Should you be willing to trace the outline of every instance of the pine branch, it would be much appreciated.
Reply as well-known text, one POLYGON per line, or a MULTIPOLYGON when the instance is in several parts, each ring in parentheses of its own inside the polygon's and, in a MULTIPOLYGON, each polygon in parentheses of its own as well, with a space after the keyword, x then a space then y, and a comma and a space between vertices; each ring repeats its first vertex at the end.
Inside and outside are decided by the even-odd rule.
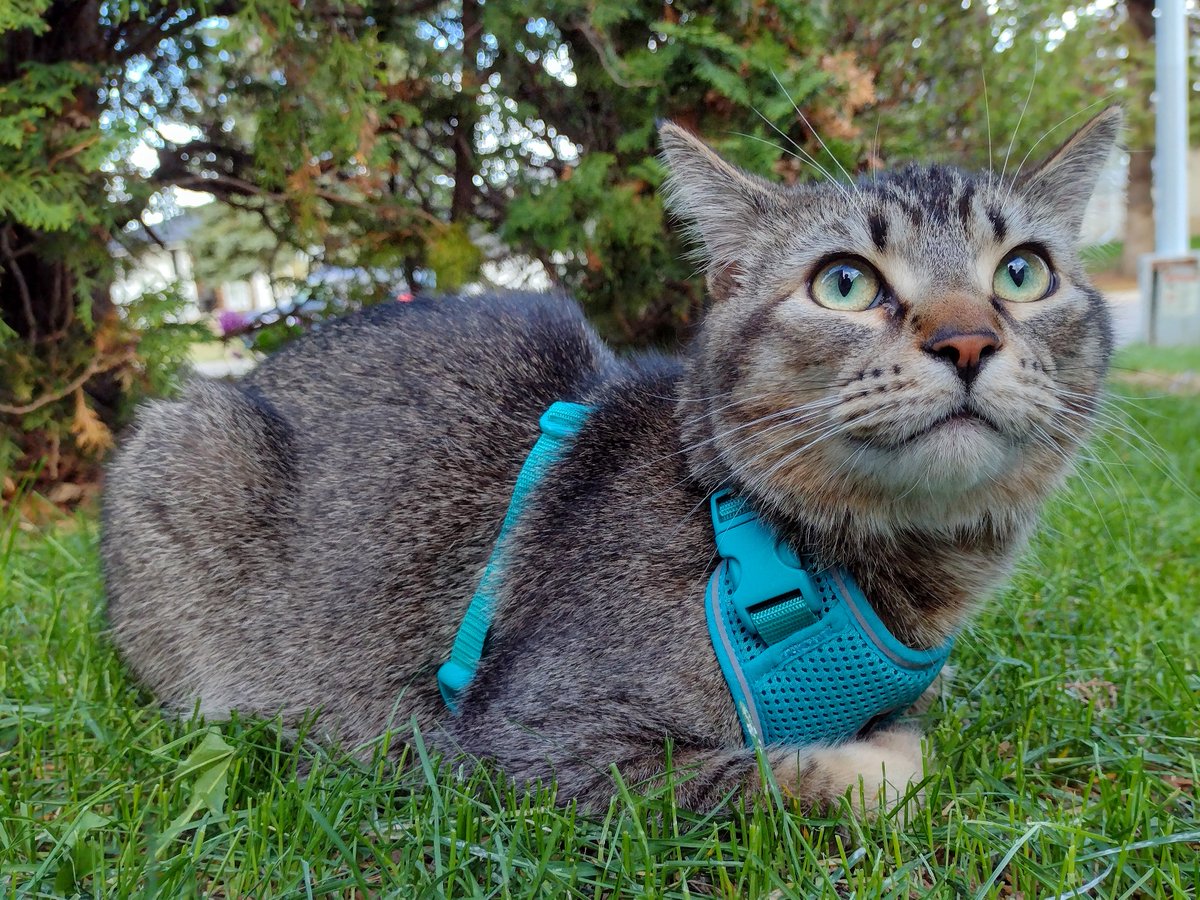
POLYGON ((37 321, 33 311, 31 294, 23 273, 11 246, 11 229, 8 225, 0 230, 0 251, 3 255, 6 262, 6 268, 16 282, 21 299, 23 311, 29 328, 27 338, 31 343, 37 340, 37 321))
POLYGON ((0 404, 0 414, 19 416, 31 413, 45 406, 62 399, 78 390, 93 376, 116 368, 130 359, 129 355, 121 355, 102 364, 98 358, 91 360, 81 373, 61 389, 43 395, 24 405, 14 405, 0 404))

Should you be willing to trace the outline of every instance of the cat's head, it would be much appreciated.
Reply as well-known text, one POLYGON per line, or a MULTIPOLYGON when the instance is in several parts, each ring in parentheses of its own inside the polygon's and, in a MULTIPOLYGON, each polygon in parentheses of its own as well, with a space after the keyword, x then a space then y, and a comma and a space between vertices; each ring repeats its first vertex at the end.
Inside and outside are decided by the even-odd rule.
POLYGON ((869 531, 1022 527, 1068 471, 1074 453, 1089 432, 1112 346, 1109 312, 1080 264, 1078 241, 1085 206, 1119 133, 1122 115, 1115 107, 1099 114, 1031 171, 1008 177, 919 164, 857 181, 781 186, 738 170, 681 128, 668 123, 661 128, 669 208, 690 227, 705 267, 712 303, 695 345, 685 402, 680 404, 691 468, 709 486, 731 482, 777 513, 831 524, 849 521, 869 531))

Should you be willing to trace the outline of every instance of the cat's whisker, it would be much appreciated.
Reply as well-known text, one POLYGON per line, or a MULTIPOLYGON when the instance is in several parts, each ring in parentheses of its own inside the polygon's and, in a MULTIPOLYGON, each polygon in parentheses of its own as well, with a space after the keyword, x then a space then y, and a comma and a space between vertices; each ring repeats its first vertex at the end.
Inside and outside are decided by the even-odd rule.
MULTIPOLYGON (((651 399, 655 399, 675 403, 696 403, 709 402, 734 395, 734 390, 728 390, 706 397, 683 397, 657 394, 646 391, 640 392, 640 395, 651 399)), ((769 395, 758 395, 761 397, 765 397, 769 395)))
POLYGON ((770 127, 799 152, 794 152, 780 145, 761 137, 743 132, 731 132, 737 136, 746 137, 777 149, 815 169, 848 200, 853 200, 852 196, 842 183, 837 179, 803 148, 770 121, 756 109, 753 111, 770 127))
POLYGON ((835 477, 845 468, 852 468, 855 461, 864 454, 869 449, 870 445, 864 442, 857 450, 842 459, 836 468, 823 480, 817 489, 817 493, 822 493, 829 487, 835 477))
POLYGON ((876 123, 872 147, 871 156, 868 161, 868 164, 871 168, 872 182, 873 186, 878 184, 877 173, 878 175, 878 167, 874 164, 878 157, 878 147, 879 133, 881 121, 881 112, 877 110, 876 123))
POLYGON ((1114 94, 1110 94, 1092 103, 1080 110, 1064 118, 1043 133, 1032 145, 1021 160, 1010 183, 1006 199, 1010 199, 1013 187, 1017 184, 1024 165, 1036 149, 1048 137, 1063 125, 1101 105, 1107 105, 1111 100, 1114 94))
MULTIPOLYGON (((1138 453, 1170 481, 1191 498, 1200 502, 1200 497, 1175 471, 1169 456, 1152 439, 1129 428, 1127 424, 1118 420, 1102 409, 1089 415, 1061 406, 1054 406, 1038 403, 1036 404, 1059 416, 1069 416, 1074 423, 1089 426, 1099 423, 1102 427, 1100 431, 1117 439, 1132 451, 1138 453)), ((1060 427, 1065 436, 1073 436, 1064 419, 1060 427)))
POLYGON ((988 170, 990 173, 993 169, 993 157, 992 134, 990 115, 990 110, 985 66, 982 62, 980 68, 983 88, 988 145, 988 170))
MULTIPOLYGON (((764 485, 783 467, 795 461, 801 455, 819 444, 851 429, 876 419, 891 411, 892 407, 887 406, 835 424, 824 429, 817 437, 794 450, 790 451, 767 472, 755 477, 755 482, 764 485)), ((803 438, 808 432, 800 435, 792 436, 782 446, 803 438)), ((756 459, 762 459, 766 454, 761 452, 756 459)), ((777 445, 769 452, 775 452, 781 445, 777 445)), ((752 469, 752 465, 746 464, 745 469, 752 469)))
POLYGON ((1148 405, 1149 401, 1168 399, 1178 395, 1166 394, 1121 394, 1109 387, 1101 394, 1093 395, 1073 391, 1059 386, 1054 392, 1059 396, 1073 399, 1088 400, 1094 397, 1098 402, 1100 409, 1110 404, 1119 409, 1122 406, 1129 406, 1145 414, 1162 417, 1162 413, 1148 405))
MULTIPOLYGON (((791 465, 804 454, 818 445, 831 439, 857 425, 863 424, 857 420, 829 427, 812 440, 789 452, 772 466, 769 470, 754 478, 754 483, 762 485, 764 489, 768 486, 772 478, 782 469, 791 465)), ((869 418, 874 414, 868 413, 864 418, 869 418)))
POLYGON ((821 137, 818 131, 814 128, 785 87, 776 72, 772 69, 772 76, 781 91, 787 98, 798 116, 814 135, 823 149, 830 157, 850 183, 856 193, 860 192, 857 184, 837 158, 832 152, 821 137))
POLYGON ((1108 407, 1100 405, 1081 410, 1065 405, 1056 405, 1051 408, 1084 421, 1095 422, 1107 426, 1107 430, 1125 434, 1144 443, 1165 456, 1165 452, 1137 422, 1118 408, 1108 407))
MULTIPOLYGON (((730 446, 721 448, 723 453, 696 469, 696 475, 706 471, 711 467, 728 461, 725 457, 738 448, 754 442, 773 432, 798 424, 798 420, 794 418, 784 422, 780 422, 744 437, 730 446)), ((829 414, 825 413, 815 419, 804 423, 809 427, 800 433, 800 437, 826 426, 829 421, 829 414)), ((761 452, 770 452, 774 449, 796 439, 797 435, 790 435, 785 437, 770 448, 761 452)))
MULTIPOLYGON (((821 387, 811 389, 811 393, 817 393, 821 395, 789 409, 800 412, 823 407, 841 402, 840 398, 826 396, 830 386, 826 385, 821 387)), ((739 398, 725 405, 704 411, 704 415, 710 418, 715 414, 737 406, 743 406, 766 400, 777 399, 777 395, 769 393, 763 393, 743 398, 739 398)))
MULTIPOLYGON (((769 433, 795 424, 795 418, 788 421, 774 424, 741 439, 729 447, 722 448, 723 454, 715 456, 708 461, 693 469, 671 485, 653 495, 649 499, 655 499, 682 485, 703 475, 714 467, 726 463, 725 455, 736 448, 759 439, 769 433)), ((704 501, 697 505, 684 518, 684 523, 704 501)), ((740 427, 743 428, 757 424, 757 420, 740 427)), ((823 413, 824 420, 828 421, 828 413, 823 413)), ((816 422, 821 422, 822 418, 818 418, 816 422)), ((726 435, 730 432, 723 432, 722 435, 726 435)))
MULTIPOLYGON (((701 509, 711 495, 707 493, 700 501, 693 505, 691 509, 683 516, 678 526, 671 534, 677 536, 689 519, 701 509)), ((755 440, 772 431, 794 424, 794 420, 782 423, 778 423, 739 441, 732 446, 736 447, 755 440)), ((693 474, 699 475, 712 466, 724 460, 718 457, 699 467, 693 474)), ((762 452, 767 453, 796 439, 796 436, 790 436, 775 444, 772 448, 762 452)), ((681 485, 694 476, 688 475, 665 490, 668 491, 681 485)), ((817 430, 824 425, 819 425, 802 433, 801 437, 813 430, 817 430)), ((666 491, 654 495, 649 499, 655 499, 666 491)), ((733 448, 725 448, 726 452, 733 448)))
MULTIPOLYGON (((1000 177, 1001 184, 1003 184, 1011 154, 1019 133, 1020 127, 1036 86, 1039 69, 1039 46, 1035 41, 1034 48, 1034 63, 1030 86, 1016 125, 1011 136, 1000 177)), ((1011 186, 1009 191, 1007 196, 1011 196, 1011 186)))
MULTIPOLYGON (((679 455, 689 453, 700 448, 720 441, 736 433, 782 417, 799 417, 809 413, 820 411, 837 405, 843 401, 839 398, 823 398, 825 399, 763 415, 743 424, 723 430, 705 439, 691 443, 667 454, 652 459, 630 470, 638 471, 665 461, 679 455)), ((786 427, 791 422, 782 422, 764 429, 762 433, 782 427, 786 427)), ((753 435, 748 439, 753 439, 753 435)))
MULTIPOLYGON (((1113 535, 1107 519, 1092 487, 1100 490, 1104 487, 1098 483, 1081 467, 1075 466, 1071 455, 1040 426, 1034 425, 1035 435, 1041 444, 1055 453, 1072 472, 1087 493, 1098 518, 1101 522, 1110 540, 1115 544, 1119 543, 1113 535)), ((1114 494, 1119 498, 1129 540, 1126 546, 1132 546, 1132 537, 1129 532, 1131 521, 1127 505, 1122 497, 1115 480, 1105 464, 1097 458, 1076 452, 1076 457, 1098 465, 1109 482, 1109 486, 1114 489, 1114 494)), ((1069 505, 1078 508, 1064 500, 1069 505)))

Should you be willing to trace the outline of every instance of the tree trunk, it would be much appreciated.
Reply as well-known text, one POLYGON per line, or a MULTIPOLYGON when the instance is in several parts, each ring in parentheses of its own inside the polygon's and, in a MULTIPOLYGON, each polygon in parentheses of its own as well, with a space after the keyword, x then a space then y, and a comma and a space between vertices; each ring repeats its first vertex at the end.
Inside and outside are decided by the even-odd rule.
POLYGON ((474 132, 478 118, 477 101, 479 84, 477 58, 481 48, 482 26, 480 19, 480 9, 475 0, 464 0, 462 11, 463 45, 462 79, 453 131, 454 179, 450 216, 452 222, 466 221, 471 214, 475 192, 473 181, 476 171, 474 152, 474 132))
POLYGON ((1138 262, 1141 256, 1152 251, 1154 244, 1154 210, 1152 194, 1152 171, 1153 149, 1149 148, 1131 152, 1128 174, 1124 244, 1120 265, 1120 274, 1136 277, 1138 262))
MULTIPOLYGON (((1132 144, 1138 148, 1130 152, 1126 204, 1125 237, 1119 273, 1136 278, 1140 256, 1152 251, 1154 246, 1154 212, 1152 163, 1154 156, 1154 140, 1152 128, 1143 133, 1130 136, 1132 144)), ((1126 0, 1125 9, 1136 40, 1149 48, 1155 36, 1154 0, 1126 0)), ((1145 86, 1147 104, 1153 82, 1147 81, 1145 86)))
MULTIPOLYGON (((77 303, 75 275, 56 251, 57 235, 41 234, 9 223, 0 227, 0 319, 20 337, 32 345, 52 345, 63 338, 73 325, 77 303)), ((92 310, 97 318, 106 310, 92 310)), ((106 297, 96 299, 103 303, 106 297)))

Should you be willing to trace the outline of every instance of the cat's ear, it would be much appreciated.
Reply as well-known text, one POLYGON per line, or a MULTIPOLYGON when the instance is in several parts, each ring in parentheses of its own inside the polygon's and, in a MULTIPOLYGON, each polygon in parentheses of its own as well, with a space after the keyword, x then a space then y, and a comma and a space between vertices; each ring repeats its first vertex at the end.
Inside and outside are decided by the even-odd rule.
POLYGON ((1074 234, 1078 234, 1087 204, 1095 188, 1099 175, 1115 147, 1123 126, 1124 116, 1120 107, 1114 106, 1102 111, 1079 129, 1032 172, 1020 180, 1018 187, 1022 194, 1046 213, 1064 221, 1074 234))
POLYGON ((768 182, 731 165, 695 136, 673 123, 665 122, 659 126, 662 157, 669 174, 664 195, 666 207, 685 222, 699 246, 706 269, 709 291, 715 300, 723 300, 735 286, 746 244, 757 231, 775 203, 777 189, 768 182))

